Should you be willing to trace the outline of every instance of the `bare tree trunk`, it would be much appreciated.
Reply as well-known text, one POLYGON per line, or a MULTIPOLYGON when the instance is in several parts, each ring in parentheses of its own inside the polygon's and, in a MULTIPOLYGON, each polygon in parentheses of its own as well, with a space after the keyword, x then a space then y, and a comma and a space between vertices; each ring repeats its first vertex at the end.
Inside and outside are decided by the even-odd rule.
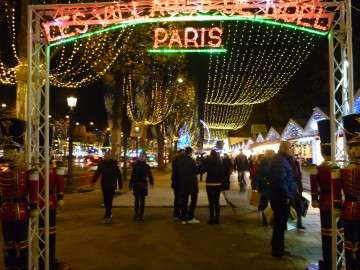
POLYGON ((147 137, 147 132, 148 126, 145 126, 144 124, 143 131, 143 135, 140 139, 139 144, 139 148, 141 148, 143 153, 144 152, 147 153, 147 143, 146 145, 147 139, 146 141, 147 137))
POLYGON ((172 162, 174 154, 174 150, 173 145, 174 142, 171 136, 170 135, 170 139, 169 146, 170 144, 169 151, 169 162, 172 162))
POLYGON ((161 123, 156 125, 157 138, 158 150, 158 168, 159 170, 163 170, 165 169, 164 158, 164 138, 163 134, 161 130, 161 125, 162 125, 161 123))
POLYGON ((116 89, 114 95, 114 101, 112 109, 113 111, 113 127, 111 131, 112 139, 111 147, 112 151, 112 156, 117 159, 120 159, 120 154, 121 156, 120 150, 122 125, 123 101, 123 97, 121 89, 117 84, 116 89))

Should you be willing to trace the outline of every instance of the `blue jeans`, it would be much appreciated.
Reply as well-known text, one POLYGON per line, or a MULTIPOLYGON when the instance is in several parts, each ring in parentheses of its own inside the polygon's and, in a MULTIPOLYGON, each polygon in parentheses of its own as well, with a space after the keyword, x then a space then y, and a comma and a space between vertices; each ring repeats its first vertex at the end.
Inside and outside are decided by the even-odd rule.
POLYGON ((245 177, 246 171, 238 171, 238 181, 240 184, 240 191, 245 191, 247 185, 246 184, 245 177))

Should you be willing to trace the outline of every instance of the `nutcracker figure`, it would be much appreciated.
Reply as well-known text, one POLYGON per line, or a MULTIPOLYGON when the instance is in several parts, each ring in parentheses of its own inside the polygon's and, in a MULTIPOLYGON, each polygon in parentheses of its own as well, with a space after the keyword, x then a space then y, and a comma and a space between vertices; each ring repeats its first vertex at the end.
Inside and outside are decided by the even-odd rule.
POLYGON ((343 117, 343 127, 346 140, 346 148, 348 156, 349 165, 340 170, 334 172, 332 181, 334 192, 334 202, 335 214, 343 217, 344 225, 344 242, 346 265, 346 269, 351 270, 360 270, 360 114, 350 114, 343 117), (344 193, 344 200, 342 200, 341 191, 344 193))
POLYGON ((25 122, 19 119, 11 118, 6 119, 0 119, 2 142, 1 147, 3 150, 3 162, 6 162, 6 168, 0 171, 0 197, 1 201, 0 218, 2 225, 3 237, 4 241, 3 245, 5 265, 6 269, 28 269, 28 238, 29 216, 37 217, 38 187, 38 173, 35 171, 28 171, 26 166, 23 163, 23 159, 22 146, 17 142, 21 142, 25 129, 25 122))
MULTIPOLYGON (((64 170, 60 163, 60 167, 51 166, 49 173, 49 261, 50 269, 57 269, 59 268, 57 260, 55 258, 56 234, 56 208, 63 205, 64 183, 64 170)), ((44 206, 45 200, 44 202, 45 191, 44 186, 45 182, 42 173, 40 176, 40 181, 39 186, 40 194, 39 203, 40 209, 44 209, 45 205, 44 206)), ((43 238, 44 235, 44 229, 45 225, 43 215, 40 215, 39 224, 39 231, 43 238)), ((44 265, 44 261, 40 261, 40 268, 42 269, 44 265)), ((40 248, 42 249, 45 247, 40 242, 40 248)))
MULTIPOLYGON (((321 233, 322 241, 322 251, 323 259, 319 261, 319 270, 332 270, 332 237, 337 234, 335 233, 332 227, 332 219, 331 180, 331 146, 330 119, 325 119, 317 122, 319 135, 321 143, 321 153, 324 159, 324 161, 318 166, 313 165, 310 169, 310 180, 312 204, 313 208, 319 208, 320 212, 321 233)), ((338 219, 337 224, 337 228, 343 233, 343 224, 341 219, 338 219)), ((341 250, 341 245, 337 248, 341 250)), ((339 270, 341 267, 341 263, 338 268, 339 270)))

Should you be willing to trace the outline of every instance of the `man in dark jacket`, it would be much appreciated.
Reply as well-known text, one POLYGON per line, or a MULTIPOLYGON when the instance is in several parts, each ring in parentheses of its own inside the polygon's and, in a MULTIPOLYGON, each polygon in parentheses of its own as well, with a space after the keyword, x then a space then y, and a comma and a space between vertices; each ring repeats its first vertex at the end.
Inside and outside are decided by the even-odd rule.
POLYGON ((174 192, 174 209, 173 214, 174 218, 176 218, 181 219, 180 206, 180 196, 181 198, 180 191, 180 187, 179 180, 176 163, 178 158, 185 153, 184 149, 180 149, 178 152, 178 155, 175 156, 172 162, 172 172, 171 179, 172 183, 171 184, 171 188, 173 188, 174 192))
POLYGON ((198 186, 198 182, 197 175, 199 174, 195 160, 191 157, 193 150, 191 147, 186 147, 184 155, 179 156, 176 162, 176 170, 179 182, 180 191, 181 195, 181 206, 182 222, 183 224, 192 223, 199 223, 199 221, 195 219, 194 214, 197 202, 197 196, 199 191, 198 186), (191 202, 188 208, 188 203, 189 195, 191 198, 191 202))
POLYGON ((293 170, 290 161, 292 157, 292 147, 290 142, 286 141, 282 141, 280 144, 278 153, 273 158, 270 165, 269 180, 270 184, 269 189, 269 196, 271 207, 274 212, 274 218, 273 231, 271 243, 272 249, 272 256, 278 258, 289 255, 289 253, 284 250, 284 232, 286 229, 291 202, 295 198, 296 186, 293 176, 293 170))
POLYGON ((135 213, 134 220, 144 221, 144 215, 143 217, 145 206, 145 198, 148 194, 148 181, 150 184, 150 186, 153 190, 154 182, 150 166, 146 162, 146 157, 144 153, 141 153, 138 159, 134 165, 131 177, 129 184, 129 190, 133 190, 133 194, 135 198, 134 206, 135 213))
POLYGON ((104 223, 108 223, 112 218, 112 205, 114 193, 117 185, 117 180, 119 183, 119 189, 122 189, 122 176, 116 160, 110 159, 111 155, 109 151, 104 154, 104 159, 100 161, 100 162, 94 174, 91 183, 92 187, 93 186, 101 174, 101 185, 103 196, 104 201, 105 209, 104 223))
POLYGON ((238 181, 240 185, 240 192, 245 192, 246 190, 246 179, 245 181, 246 171, 250 170, 249 169, 249 166, 247 156, 243 154, 243 152, 241 149, 240 152, 235 158, 234 165, 234 170, 237 170, 238 172, 238 181))

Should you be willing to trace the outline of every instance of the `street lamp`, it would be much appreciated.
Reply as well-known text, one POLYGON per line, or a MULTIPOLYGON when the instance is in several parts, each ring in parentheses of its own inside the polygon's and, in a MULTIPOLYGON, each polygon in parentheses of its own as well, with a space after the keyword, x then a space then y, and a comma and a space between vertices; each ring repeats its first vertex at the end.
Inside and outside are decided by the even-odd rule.
POLYGON ((69 146, 68 167, 68 171, 67 192, 71 193, 75 191, 75 188, 73 182, 73 127, 73 120, 74 108, 76 107, 77 99, 78 98, 72 97, 68 97, 67 100, 68 105, 70 109, 69 112, 69 146))

